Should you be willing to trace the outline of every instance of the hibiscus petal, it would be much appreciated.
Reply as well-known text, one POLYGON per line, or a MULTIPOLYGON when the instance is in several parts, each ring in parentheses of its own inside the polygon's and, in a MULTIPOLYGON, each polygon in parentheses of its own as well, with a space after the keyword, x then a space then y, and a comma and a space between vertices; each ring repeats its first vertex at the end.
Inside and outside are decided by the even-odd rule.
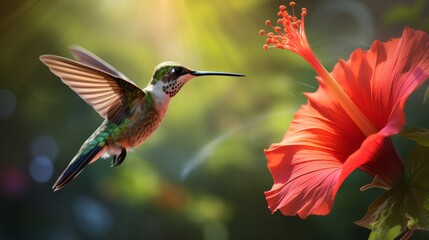
POLYGON ((268 166, 273 177, 274 184, 271 190, 265 193, 271 212, 279 210, 285 215, 299 215, 302 219, 311 214, 322 215, 329 213, 337 190, 347 176, 354 170, 359 167, 373 177, 377 176, 389 186, 400 178, 404 165, 388 137, 400 131, 405 123, 404 108, 405 101, 412 92, 424 83, 429 75, 429 37, 426 33, 405 28, 402 38, 389 40, 386 44, 376 41, 369 51, 356 50, 347 61, 339 61, 331 74, 358 107, 380 132, 365 136, 328 90, 322 79, 318 78, 320 85, 316 93, 306 94, 309 102, 299 109, 281 143, 274 144, 265 152, 268 160, 268 166))
POLYGON ((384 183, 386 187, 390 187, 394 185, 403 178, 402 177, 404 167, 404 163, 396 151, 392 143, 391 139, 386 137, 382 134, 378 133, 367 137, 359 149, 351 155, 348 158, 343 164, 342 168, 342 172, 338 182, 333 191, 336 192, 341 184, 350 173, 358 167, 373 177, 377 177, 378 180, 384 183))
MULTIPOLYGON (((279 144, 274 144, 266 152, 269 163, 269 167, 274 179, 274 184, 271 190, 265 193, 269 208, 272 212, 279 210, 285 215, 298 215, 304 219, 309 215, 325 215, 329 213, 332 207, 335 196, 340 186, 347 176, 358 167, 373 176, 380 176, 380 179, 393 179, 389 175, 396 177, 402 174, 403 162, 396 152, 390 140, 381 134, 375 134, 365 139, 360 147, 355 150, 342 147, 344 139, 329 143, 330 147, 326 145, 315 146, 310 131, 305 134, 299 133, 308 138, 307 144, 302 141, 301 145, 295 145, 286 139, 279 144), (347 157, 343 152, 353 152, 347 157), (337 151, 331 148, 337 146, 337 151)), ((329 139, 336 134, 320 131, 318 132, 320 139, 329 139)), ((351 144, 354 136, 349 136, 351 144)))
POLYGON ((395 38, 385 43, 376 40, 372 45, 369 51, 364 52, 359 49, 352 53, 351 57, 347 62, 341 61, 337 64, 331 74, 346 92, 354 102, 375 126, 380 130, 386 127, 385 134, 390 135, 398 133, 402 128, 405 122, 405 118, 403 109, 405 102, 409 95, 422 85, 429 76, 429 35, 424 32, 414 30, 410 28, 405 28, 401 38, 395 38))
POLYGON ((299 215, 302 219, 311 214, 324 215, 330 211, 335 194, 332 189, 337 185, 342 169, 343 163, 349 155, 356 151, 365 137, 340 106, 332 102, 333 98, 322 85, 316 93, 308 94, 309 103, 298 110, 291 125, 282 142, 278 144, 274 144, 265 152, 268 159, 268 166, 274 179, 273 189, 265 193, 269 207, 272 212, 280 209, 284 215, 299 215), (317 100, 320 96, 324 95, 323 102, 328 104, 318 104, 317 100), (342 120, 334 122, 329 120, 333 115, 342 120), (350 139, 357 139, 351 142, 350 139))

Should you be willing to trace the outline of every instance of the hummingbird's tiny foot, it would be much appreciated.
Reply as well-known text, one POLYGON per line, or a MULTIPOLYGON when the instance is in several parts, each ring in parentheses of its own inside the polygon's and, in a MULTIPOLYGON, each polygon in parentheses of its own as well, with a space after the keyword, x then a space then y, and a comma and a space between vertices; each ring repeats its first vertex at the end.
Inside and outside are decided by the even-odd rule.
POLYGON ((113 157, 111 163, 111 167, 117 166, 115 164, 117 161, 117 155, 113 155, 113 157))
POLYGON ((127 149, 123 148, 122 147, 121 152, 119 155, 114 155, 111 163, 111 167, 115 167, 119 165, 123 162, 126 157, 126 150, 127 149))

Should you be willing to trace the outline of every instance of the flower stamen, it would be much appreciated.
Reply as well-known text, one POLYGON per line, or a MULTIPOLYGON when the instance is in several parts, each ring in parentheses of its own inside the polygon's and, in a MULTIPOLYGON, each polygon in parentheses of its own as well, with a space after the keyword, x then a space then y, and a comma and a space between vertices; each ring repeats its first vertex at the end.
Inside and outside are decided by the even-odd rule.
POLYGON ((307 13, 307 8, 301 8, 301 19, 296 18, 294 8, 296 2, 290 2, 289 5, 292 9, 292 15, 289 14, 285 5, 281 5, 277 14, 280 18, 276 22, 281 26, 273 26, 270 20, 265 21, 265 25, 272 28, 275 33, 272 32, 266 33, 265 30, 260 30, 259 35, 267 37, 266 42, 263 46, 263 49, 274 48, 285 49, 298 54, 304 58, 315 70, 344 109, 350 117, 365 135, 368 136, 377 132, 378 132, 376 128, 362 112, 327 70, 323 66, 317 58, 309 45, 305 32, 304 20, 307 13))

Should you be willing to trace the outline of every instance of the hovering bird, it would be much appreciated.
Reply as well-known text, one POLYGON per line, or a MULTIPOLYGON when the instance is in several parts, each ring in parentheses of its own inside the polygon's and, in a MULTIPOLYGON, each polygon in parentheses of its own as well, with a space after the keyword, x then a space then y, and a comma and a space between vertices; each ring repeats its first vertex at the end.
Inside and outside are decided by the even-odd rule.
POLYGON ((59 177, 53 186, 54 191, 61 189, 80 173, 85 166, 103 157, 113 156, 111 163, 112 167, 118 166, 124 161, 128 149, 136 147, 147 139, 157 129, 165 114, 171 99, 181 88, 187 82, 194 77, 210 75, 229 76, 241 77, 243 74, 220 72, 196 71, 175 62, 163 62, 156 67, 150 81, 146 87, 142 89, 120 72, 92 53, 80 47, 76 46, 69 48, 77 61, 53 55, 40 55, 40 60, 56 75, 85 101, 95 109, 105 120, 101 125, 87 140, 59 177))

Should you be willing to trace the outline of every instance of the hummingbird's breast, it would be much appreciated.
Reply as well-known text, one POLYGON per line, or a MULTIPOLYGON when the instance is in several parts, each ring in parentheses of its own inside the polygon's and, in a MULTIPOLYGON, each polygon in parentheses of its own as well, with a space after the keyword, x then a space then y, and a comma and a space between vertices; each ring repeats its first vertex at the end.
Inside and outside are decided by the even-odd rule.
POLYGON ((142 143, 150 137, 153 132, 157 129, 163 118, 165 114, 169 101, 162 101, 154 96, 147 92, 144 100, 140 103, 136 103, 135 109, 128 119, 127 129, 121 137, 120 141, 124 147, 136 147, 142 143))
POLYGON ((137 146, 149 138, 153 132, 157 129, 162 120, 163 116, 162 116, 153 108, 144 111, 144 113, 137 116, 134 125, 133 123, 128 132, 128 136, 126 136, 126 139, 129 139, 129 143, 130 147, 135 147, 137 146))

